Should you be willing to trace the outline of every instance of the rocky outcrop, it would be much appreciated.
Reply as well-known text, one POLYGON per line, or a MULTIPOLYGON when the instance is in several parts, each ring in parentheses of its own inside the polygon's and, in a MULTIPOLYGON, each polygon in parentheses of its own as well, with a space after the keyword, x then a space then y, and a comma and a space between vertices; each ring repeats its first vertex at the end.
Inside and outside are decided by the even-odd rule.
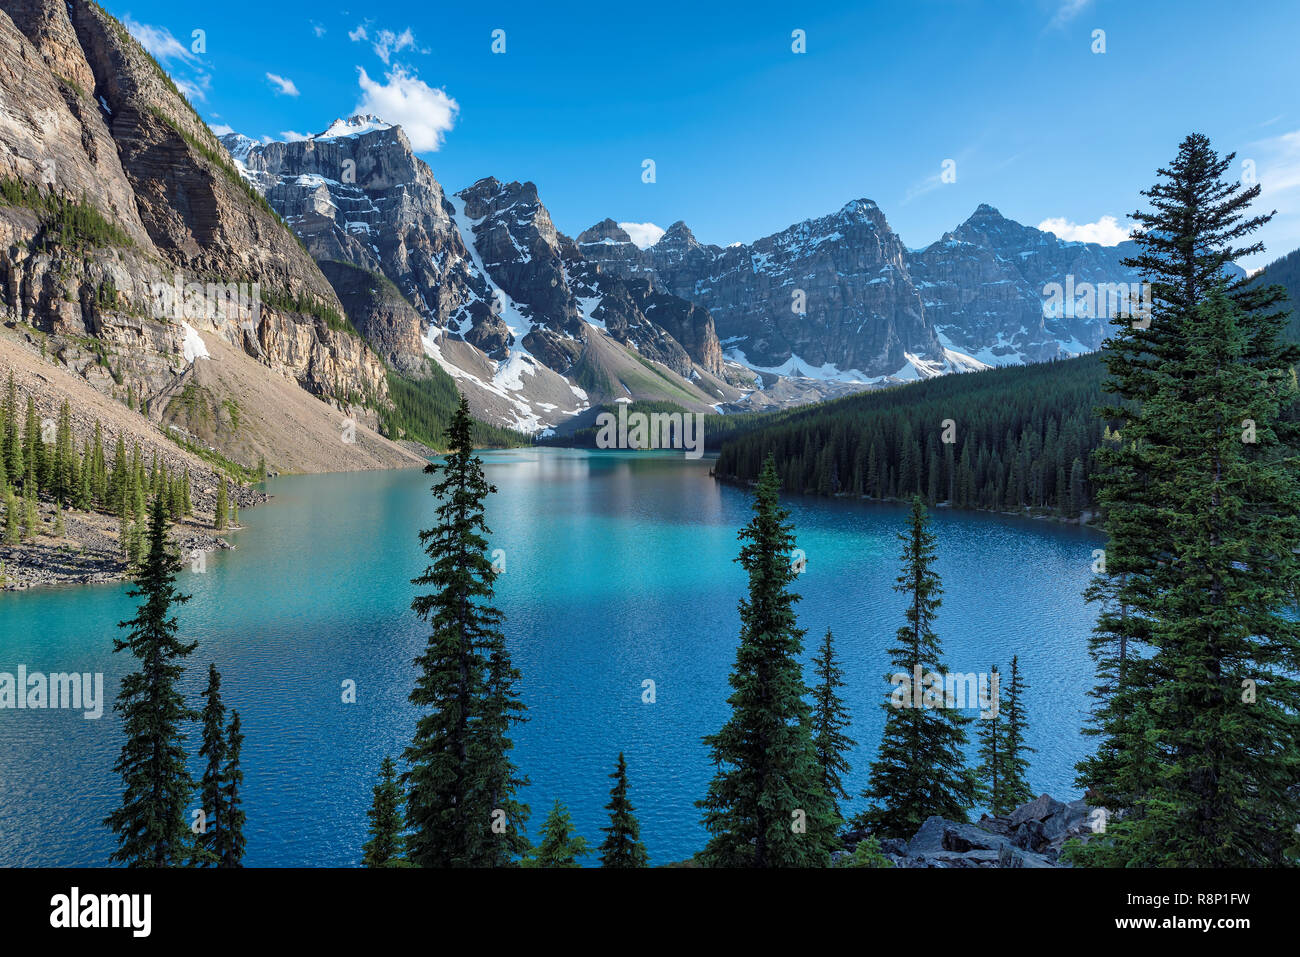
POLYGON ((522 345, 554 371, 566 372, 582 350, 582 312, 565 274, 564 260, 577 257, 571 240, 557 232, 533 182, 503 184, 490 176, 457 193, 463 219, 485 270, 496 285, 512 300, 524 322, 522 345))
MULTIPOLYGON (((888 839, 880 842, 882 852, 895 866, 931 868, 1012 867, 1050 868, 1069 866, 1059 858, 1065 842, 1072 838, 1085 838, 1093 833, 1091 821, 1092 809, 1082 800, 1064 803, 1044 794, 1005 817, 984 816, 975 824, 950 821, 938 816, 929 817, 910 840, 888 839)), ((849 835, 854 846, 866 834, 849 835)))
POLYGON ((798 224, 752 244, 722 248, 700 245, 683 222, 674 224, 651 249, 657 275, 672 293, 704 306, 713 316, 720 338, 754 367, 816 374, 819 369, 855 370, 865 377, 895 374, 908 367, 908 352, 942 364, 942 348, 924 317, 922 302, 908 276, 904 247, 877 206, 868 200, 856 200, 834 214, 798 224))
POLYGON ((982 203, 965 222, 933 244, 908 258, 911 276, 921 292, 930 323, 951 347, 993 364, 1045 361, 1098 348, 1111 329, 1108 318, 1092 308, 1061 310, 1062 315, 1048 315, 1043 306, 1051 283, 1070 288, 1140 282, 1139 274, 1121 263, 1133 250, 1131 242, 1108 248, 1092 243, 1063 241, 1054 235, 1009 220, 992 207, 982 203))
POLYGON ((422 317, 389 279, 381 273, 372 272, 346 262, 323 260, 318 265, 337 293, 351 322, 365 340, 398 371, 412 378, 422 378, 428 375, 427 358, 424 354, 422 317))
POLYGON ((385 365, 342 321, 343 306, 311 258, 262 198, 243 181, 227 153, 148 54, 120 23, 86 0, 0 0, 0 50, 6 66, 0 73, 0 176, 9 184, 11 201, 0 205, 0 291, 7 320, 32 326, 50 338, 46 347, 98 388, 159 418, 192 359, 187 346, 206 334, 226 341, 267 369, 371 424, 388 400, 385 365), (191 283, 198 292, 169 300, 162 290, 184 290, 191 283))
POLYGON ((323 133, 301 140, 260 144, 234 133, 221 138, 252 184, 286 220, 316 260, 346 262, 389 278, 414 307, 434 326, 462 333, 490 318, 490 298, 484 277, 475 267, 454 218, 454 207, 426 164, 416 157, 404 132, 369 115, 337 121, 323 133))

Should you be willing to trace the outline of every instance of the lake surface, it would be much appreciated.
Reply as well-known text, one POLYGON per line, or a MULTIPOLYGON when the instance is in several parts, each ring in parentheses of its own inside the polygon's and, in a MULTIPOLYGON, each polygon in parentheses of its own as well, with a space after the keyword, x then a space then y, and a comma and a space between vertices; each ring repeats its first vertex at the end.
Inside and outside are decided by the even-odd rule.
MULTIPOLYGON (((598 845, 616 753, 626 752, 632 794, 653 864, 686 858, 705 842, 695 802, 713 773, 701 738, 723 722, 745 575, 736 563, 737 531, 751 515, 749 495, 708 477, 709 460, 687 461, 678 454, 527 450, 483 453, 490 480, 500 488, 489 507, 492 546, 506 553, 497 595, 530 721, 516 732, 516 761, 530 778, 531 838, 556 797, 568 804, 578 832, 598 845), (642 703, 643 680, 655 681, 656 703, 642 703)), ((184 686, 195 708, 210 660, 222 671, 225 702, 242 713, 249 866, 358 864, 374 782, 384 754, 400 755, 414 728, 415 712, 406 700, 427 630, 408 608, 424 561, 415 533, 431 523, 430 477, 414 471, 280 477, 267 483, 271 504, 240 512, 246 528, 231 535, 235 550, 208 555, 205 573, 182 572, 180 585, 194 597, 179 612, 183 635, 199 642, 184 686), (357 703, 342 702, 343 681, 356 681, 357 703)), ((1085 644, 1095 616, 1081 597, 1101 535, 1073 526, 938 509, 933 516, 945 593, 938 623, 949 671, 984 672, 1018 654, 1026 678, 1032 787, 1065 800, 1075 796, 1073 765, 1088 749, 1079 732, 1093 675, 1085 644)), ((836 633, 858 743, 849 782, 854 794, 862 790, 884 719, 886 651, 903 619, 903 597, 892 592, 905 507, 796 498, 787 499, 808 566, 798 581, 800 620, 810 644, 829 627, 836 633)), ((0 711, 0 865, 103 865, 116 844, 100 822, 119 802, 120 780, 111 770, 121 744, 119 717, 108 708, 97 722, 72 711, 0 711)), ((110 653, 117 623, 135 612, 122 584, 0 594, 0 670, 103 672, 110 705, 131 659, 110 653)), ((187 744, 197 771, 197 729, 187 744)))

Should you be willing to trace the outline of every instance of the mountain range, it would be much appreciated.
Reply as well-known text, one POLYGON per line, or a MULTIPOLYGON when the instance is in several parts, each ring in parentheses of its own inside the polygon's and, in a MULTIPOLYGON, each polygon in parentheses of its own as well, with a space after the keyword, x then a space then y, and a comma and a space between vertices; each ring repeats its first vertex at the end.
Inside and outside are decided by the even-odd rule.
POLYGON ((0 304, 21 345, 142 414, 164 431, 250 466, 263 457, 274 470, 402 465, 413 455, 390 440, 417 437, 405 425, 463 391, 482 422, 533 434, 582 428, 612 401, 659 401, 706 413, 778 408, 936 375, 1048 360, 1098 349, 1108 326, 1104 316, 1045 308, 1051 283, 1132 283, 1138 278, 1121 263, 1129 247, 1072 242, 1008 219, 987 205, 925 249, 907 249, 875 202, 862 198, 749 244, 703 245, 681 221, 644 249, 611 217, 571 237, 558 230, 535 184, 485 177, 453 193, 443 186, 400 128, 368 114, 337 120, 319 134, 278 143, 212 133, 154 60, 121 24, 88 0, 0 0, 0 51, 11 68, 0 75, 0 239, 5 251, 0 304), (160 310, 159 288, 237 283, 257 290, 251 298, 214 310, 203 299, 160 310), (354 426, 360 439, 338 450, 338 431, 354 426))
POLYGON ((321 133, 295 141, 260 143, 234 132, 221 138, 245 177, 297 233, 327 273, 339 262, 389 280, 412 310, 358 323, 389 362, 416 375, 425 357, 433 359, 469 393, 477 414, 529 431, 586 421, 588 411, 618 398, 670 400, 691 409, 729 411, 790 405, 859 389, 1008 364, 1038 362, 1097 350, 1108 329, 1106 316, 1044 309, 1050 283, 1136 283, 1139 277, 1121 262, 1132 248, 1070 241, 1008 219, 986 204, 928 248, 908 250, 874 202, 864 198, 749 244, 701 245, 685 222, 676 222, 644 249, 611 217, 570 238, 557 230, 535 184, 483 178, 453 195, 414 153, 402 129, 368 114, 337 120, 321 133))

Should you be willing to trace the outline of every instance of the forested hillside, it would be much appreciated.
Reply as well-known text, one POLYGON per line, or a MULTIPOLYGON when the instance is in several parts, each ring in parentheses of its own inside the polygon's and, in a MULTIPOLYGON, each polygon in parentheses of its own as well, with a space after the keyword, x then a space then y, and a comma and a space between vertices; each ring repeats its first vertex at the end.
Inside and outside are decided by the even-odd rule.
POLYGON ((1293 309, 1287 329, 1290 340, 1300 342, 1300 311, 1295 311, 1300 302, 1300 249, 1291 252, 1270 264, 1256 277, 1256 282, 1261 285, 1277 283, 1286 289, 1289 300, 1288 306, 1293 309))
MULTIPOLYGON (((388 377, 392 408, 380 413, 382 433, 396 440, 413 440, 438 451, 446 449, 446 431, 459 401, 457 385, 448 373, 430 362, 430 374, 424 379, 408 379, 390 370, 388 377)), ((475 447, 507 448, 529 445, 530 437, 522 433, 475 419, 472 423, 472 437, 475 447)))
POLYGON ((758 477, 766 454, 774 452, 783 487, 791 491, 862 496, 875 499, 904 498, 920 492, 929 502, 984 509, 1028 509, 1075 517, 1091 507, 1090 454, 1106 433, 1107 426, 1093 412, 1101 404, 1103 369, 1097 355, 1068 360, 932 379, 926 382, 848 397, 787 415, 779 423, 738 436, 722 446, 715 473, 725 480, 752 481, 758 477))

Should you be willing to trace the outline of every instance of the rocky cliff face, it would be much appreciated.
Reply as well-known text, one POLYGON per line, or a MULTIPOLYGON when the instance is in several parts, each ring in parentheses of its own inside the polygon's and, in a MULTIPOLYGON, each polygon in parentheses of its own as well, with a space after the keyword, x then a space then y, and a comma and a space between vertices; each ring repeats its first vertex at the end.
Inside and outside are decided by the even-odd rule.
POLYGON ((260 144, 234 133, 221 138, 251 183, 284 218, 317 261, 346 262, 389 278, 407 299, 433 326, 467 331, 490 320, 487 284, 475 266, 453 217, 455 208, 426 164, 415 157, 404 131, 370 116, 337 121, 323 133, 303 140, 260 144))
POLYGON ((1111 327, 1100 309, 1064 309, 1060 315, 1046 315, 1044 289, 1052 283, 1074 287, 1137 283, 1141 277, 1120 262, 1133 248, 1129 242, 1112 248, 1089 243, 1063 241, 1054 235, 1011 221, 984 203, 964 223, 927 248, 908 257, 911 276, 923 295, 927 314, 937 333, 953 347, 992 364, 1041 361, 1098 349, 1111 327))
POLYGON ((909 275, 906 250, 874 202, 858 199, 831 215, 800 223, 755 243, 724 248, 699 243, 684 222, 675 222, 652 248, 637 251, 623 232, 607 220, 580 235, 580 249, 609 272, 630 278, 643 277, 679 297, 708 309, 729 355, 754 368, 797 376, 869 379, 905 375, 916 362, 945 372, 950 364, 932 327, 926 320, 922 300, 909 275))
POLYGON ((0 286, 8 321, 23 323, 50 337, 46 347, 93 385, 165 421, 166 398, 194 360, 194 343, 206 335, 223 339, 255 362, 367 422, 388 399, 384 365, 365 343, 329 319, 342 314, 342 305, 320 270, 267 205, 243 182, 227 154, 157 65, 117 21, 86 0, 0 0, 0 173, 8 186, 0 211, 0 286), (192 283, 191 293, 168 300, 162 289, 183 290, 192 283))
POLYGON ((1130 248, 1064 241, 1051 234, 1013 222, 985 204, 955 230, 922 251, 906 250, 875 203, 861 198, 834 214, 805 221, 751 244, 723 248, 699 243, 685 222, 674 223, 654 246, 640 250, 613 220, 605 220, 578 236, 582 256, 614 276, 641 279, 709 310, 728 355, 760 370, 792 376, 873 384, 983 368, 989 365, 1042 361, 1097 349, 1110 327, 1102 308, 1051 310, 1047 288, 1054 282, 1065 288, 1137 283, 1138 276, 1120 263, 1130 248))
POLYGON ((708 311, 647 282, 627 283, 587 261, 574 241, 557 230, 534 184, 482 179, 454 195, 446 195, 425 163, 414 156, 403 131, 371 116, 355 116, 305 140, 262 145, 233 133, 222 139, 249 182, 290 224, 333 282, 353 322, 394 367, 417 375, 426 356, 440 363, 468 394, 477 413, 496 422, 531 431, 560 423, 614 397, 668 398, 702 410, 742 395, 726 380, 721 348, 708 311), (409 306, 368 293, 369 281, 345 270, 345 264, 371 277, 385 277, 409 306), (636 362, 638 358, 662 366, 663 384, 636 362))

